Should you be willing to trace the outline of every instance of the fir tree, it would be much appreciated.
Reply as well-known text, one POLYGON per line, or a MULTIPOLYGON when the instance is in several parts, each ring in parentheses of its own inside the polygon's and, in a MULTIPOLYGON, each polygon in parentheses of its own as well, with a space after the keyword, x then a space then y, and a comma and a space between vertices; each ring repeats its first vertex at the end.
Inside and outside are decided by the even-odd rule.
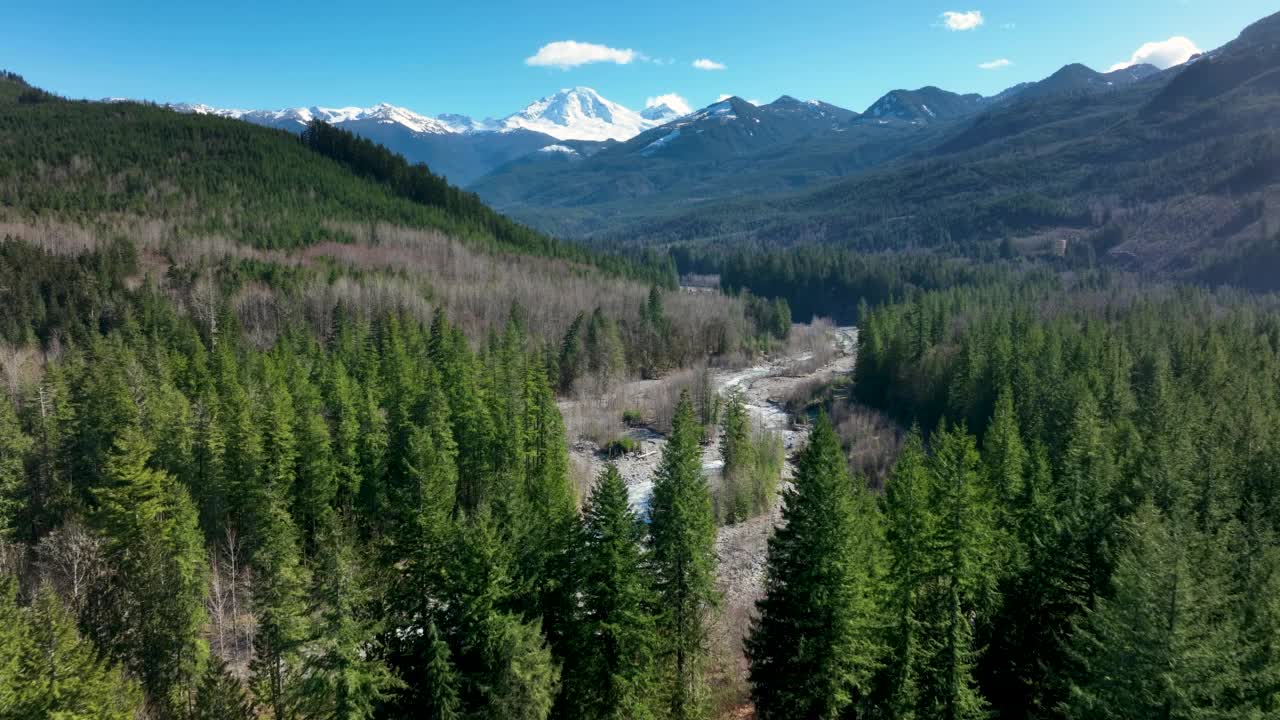
POLYGON ((751 485, 754 460, 752 456, 750 419, 743 404, 741 392, 735 389, 730 395, 725 407, 722 419, 721 455, 723 460, 722 483, 719 493, 720 519, 727 524, 747 519, 751 509, 751 485))
POLYGON ((584 347, 584 330, 585 316, 580 313, 571 324, 562 340, 558 364, 560 373, 559 380, 559 389, 561 393, 567 393, 572 390, 574 384, 583 374, 588 365, 589 360, 584 347))
POLYGON ((451 634, 450 643, 460 679, 460 695, 466 714, 479 718, 531 720, 546 720, 559 683, 559 672, 536 622, 529 622, 503 608, 510 602, 511 581, 509 552, 503 546, 486 508, 482 507, 477 513, 463 519, 451 545, 443 602, 443 624, 451 634))
POLYGON ((260 500, 266 505, 259 512, 252 555, 254 578, 252 604, 257 623, 254 639, 254 656, 251 664, 252 678, 251 685, 259 702, 275 720, 296 717, 301 649, 306 639, 305 610, 305 592, 309 581, 308 574, 299 557, 298 533, 282 499, 269 495, 260 500))
POLYGON ((1113 579, 1113 595, 1099 599, 1096 606, 1082 618, 1072 641, 1072 655, 1079 664, 1078 677, 1062 710, 1068 718, 1113 718, 1156 717, 1174 719, 1245 717, 1250 708, 1237 705, 1245 681, 1241 668, 1238 606, 1230 592, 1227 562, 1218 541, 1165 518, 1150 504, 1141 508, 1129 523, 1134 541, 1120 556, 1113 579))
POLYGON ((316 622, 304 655, 300 692, 304 717, 338 720, 364 720, 373 716, 376 707, 387 698, 398 683, 387 667, 373 650, 373 641, 380 629, 377 623, 363 617, 368 601, 367 580, 360 576, 352 549, 353 539, 341 530, 337 520, 331 520, 319 540, 322 551, 314 611, 316 622))
POLYGON ((18 606, 16 598, 17 584, 14 578, 7 576, 0 576, 0 718, 8 719, 12 717, 22 698, 21 690, 26 681, 20 674, 23 656, 27 649, 27 630, 23 610, 18 606))
POLYGON ((889 659, 881 681, 880 702, 886 709, 887 716, 901 719, 914 718, 918 699, 925 628, 922 624, 922 598, 928 578, 930 557, 926 545, 937 521, 930 512, 928 462, 918 428, 913 428, 906 440, 886 486, 885 501, 885 533, 889 557, 889 570, 887 576, 887 603, 889 659))
POLYGON ((702 473, 700 443, 701 430, 688 394, 682 393, 673 422, 673 429, 656 475, 650 510, 650 534, 651 556, 660 605, 659 632, 664 639, 661 656, 663 710, 676 720, 704 718, 708 710, 704 677, 708 655, 707 630, 711 611, 719 603, 714 580, 714 559, 715 523, 705 477, 702 473))
POLYGON ((869 701, 871 682, 881 656, 879 595, 882 571, 879 553, 879 519, 869 494, 850 479, 844 455, 828 417, 823 413, 815 425, 808 445, 800 456, 794 487, 785 494, 782 524, 770 540, 764 598, 758 602, 759 614, 747 642, 753 700, 759 718, 839 719, 850 706, 869 701))
POLYGON ((629 507, 626 487, 615 466, 609 464, 600 475, 585 507, 581 533, 581 545, 576 558, 579 600, 569 651, 566 655, 565 684, 558 705, 561 717, 624 720, 642 720, 652 717, 656 644, 655 599, 642 555, 643 527, 629 507))
POLYGON ((223 660, 212 657, 207 664, 196 692, 194 706, 190 716, 191 720, 252 720, 256 717, 252 703, 246 690, 240 680, 231 674, 223 660))
POLYGON ((589 369, 603 381, 607 383, 619 377, 625 369, 625 357, 623 345, 618 333, 617 326, 606 316, 601 308, 597 306, 593 312, 587 327, 587 333, 585 342, 589 369))
POLYGON ((424 645, 427 651, 427 660, 419 677, 410 684, 415 701, 409 704, 416 716, 425 720, 455 720, 461 717, 461 710, 456 672, 452 662, 449 646, 441 637, 434 622, 428 621, 427 630, 424 636, 424 645))
POLYGON ((24 530, 33 539, 58 526, 64 516, 74 511, 77 505, 72 486, 72 439, 77 422, 75 405, 71 402, 65 369, 60 365, 53 365, 47 372, 43 382, 37 387, 31 406, 32 422, 33 458, 28 505, 29 519, 24 530))
POLYGON ((21 521, 27 516, 29 499, 27 493, 25 470, 26 458, 35 443, 22 431, 13 407, 7 396, 0 394, 0 540, 11 540, 17 533, 21 521))
POLYGON ((921 615, 928 627, 928 642, 922 646, 922 662, 919 674, 917 716, 956 720, 983 717, 985 704, 974 682, 974 619, 988 611, 995 578, 989 562, 993 551, 990 521, 990 498, 984 493, 980 475, 980 460, 972 437, 961 428, 941 428, 935 438, 935 450, 930 459, 929 514, 935 519, 925 548, 930 557, 930 581, 922 600, 921 615))
MULTIPOLYGON (((143 695, 138 685, 119 670, 102 659, 92 643, 78 636, 75 620, 52 591, 46 588, 39 593, 27 614, 26 640, 20 646, 16 700, 13 706, 0 709, 0 718, 92 718, 104 720, 133 720, 142 712, 143 695)), ((0 597, 0 605, 13 600, 0 597)))
POLYGON ((105 592, 95 596, 89 611, 112 653, 138 675, 151 703, 164 712, 174 713, 189 701, 195 684, 196 671, 206 651, 197 635, 205 620, 204 602, 207 584, 207 560, 194 506, 184 488, 168 474, 147 467, 152 447, 135 427, 122 429, 105 469, 105 484, 95 492, 100 507, 93 517, 107 539, 107 558, 114 570, 105 592))

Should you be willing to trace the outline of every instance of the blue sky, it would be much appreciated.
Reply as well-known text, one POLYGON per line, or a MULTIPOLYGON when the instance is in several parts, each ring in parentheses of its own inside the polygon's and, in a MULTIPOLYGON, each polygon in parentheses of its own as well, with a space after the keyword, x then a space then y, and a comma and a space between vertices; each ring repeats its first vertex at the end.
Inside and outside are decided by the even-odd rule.
POLYGON ((1101 70, 1130 59, 1142 44, 1183 36, 1205 51, 1229 41, 1246 25, 1276 10, 1274 0, 1062 0, 1051 3, 1008 0, 919 1, 915 0, 755 0, 625 3, 477 1, 356 2, 140 2, 120 3, 10 0, 3 14, 0 67, 24 74, 30 82, 71 97, 122 96, 168 102, 202 102, 221 107, 268 108, 303 105, 368 105, 386 101, 428 114, 458 112, 480 117, 505 115, 564 86, 586 85, 627 106, 642 108, 647 98, 675 92, 696 108, 727 94, 768 101, 784 93, 861 110, 889 89, 934 84, 955 91, 991 94, 1018 82, 1042 78, 1067 62, 1081 62, 1101 70), (529 63, 545 45, 565 40, 601 46, 541 55, 567 61, 597 55, 608 59, 565 68, 529 63), (706 71, 692 66, 701 58, 725 67, 706 71), (1002 67, 983 70, 978 65, 1003 60, 1002 67), (947 12, 955 25, 972 29, 948 29, 947 12))

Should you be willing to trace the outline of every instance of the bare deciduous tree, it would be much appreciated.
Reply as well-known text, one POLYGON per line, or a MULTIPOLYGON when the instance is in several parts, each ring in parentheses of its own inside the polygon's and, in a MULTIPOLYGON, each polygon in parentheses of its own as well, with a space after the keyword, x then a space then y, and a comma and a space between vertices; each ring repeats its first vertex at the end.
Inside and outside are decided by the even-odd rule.
POLYGON ((35 548, 36 566, 40 583, 49 583, 78 616, 85 608, 91 592, 110 572, 110 567, 105 558, 102 539, 88 528, 79 519, 73 518, 43 537, 35 548))

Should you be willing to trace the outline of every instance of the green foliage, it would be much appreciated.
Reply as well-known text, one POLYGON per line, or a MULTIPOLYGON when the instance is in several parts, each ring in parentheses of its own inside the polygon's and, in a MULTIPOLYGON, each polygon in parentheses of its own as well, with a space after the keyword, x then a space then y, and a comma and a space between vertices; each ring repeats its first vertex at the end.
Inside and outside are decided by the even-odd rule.
POLYGON ((870 709, 872 680, 881 658, 882 545, 878 515, 871 495, 851 478, 838 440, 825 413, 817 420, 808 445, 799 458, 794 488, 786 493, 782 525, 770 540, 764 598, 758 603, 759 614, 747 642, 753 700, 760 718, 841 718, 849 708, 870 709))
POLYGON ((362 576, 352 549, 352 538, 340 528, 337 520, 330 520, 324 534, 319 538, 322 555, 317 575, 316 604, 311 614, 316 618, 303 660, 301 688, 302 715, 311 718, 331 718, 335 720, 364 720, 373 716, 378 705, 389 697, 398 682, 386 665, 373 653, 373 641, 380 629, 377 623, 365 617, 369 606, 368 579, 362 576))
POLYGON ((720 522, 727 524, 744 521, 772 508, 784 461, 784 452, 780 438, 775 434, 760 430, 752 430, 750 418, 742 402, 740 391, 735 390, 726 402, 722 420, 721 454, 724 462, 721 483, 715 495, 716 514, 720 522))
POLYGON ((629 436, 623 435, 610 440, 602 449, 606 456, 611 459, 615 459, 621 456, 637 453, 640 448, 640 444, 633 438, 629 436))
POLYGON ((1146 504, 1131 518, 1132 541, 1117 563, 1111 595, 1099 599, 1096 606, 1082 617, 1072 641, 1072 656, 1080 665, 1081 680, 1073 683, 1063 711, 1068 718, 1121 718, 1140 717, 1193 718, 1240 717, 1248 714, 1250 706, 1241 696, 1247 682, 1240 650, 1249 639, 1241 633, 1238 598, 1233 595, 1230 564, 1221 539, 1181 527, 1179 521, 1165 518, 1154 507, 1146 504))
POLYGON ((602 309, 598 306, 593 312, 586 328, 585 347, 588 369, 602 380, 606 382, 617 379, 626 370, 624 348, 617 325, 606 316, 602 309))
POLYGON ((255 715, 252 703, 246 690, 240 680, 230 673, 224 661, 213 658, 206 666, 196 693, 192 711, 190 717, 194 720, 253 720, 255 715))
POLYGON ((301 561, 297 530, 281 499, 269 494, 260 501, 264 504, 257 512, 254 525, 255 544, 250 555, 254 572, 253 609, 258 623, 254 636, 254 653, 251 685, 260 702, 276 720, 296 717, 298 710, 302 664, 302 648, 306 640, 306 591, 310 580, 309 573, 301 561))
POLYGON ((194 506, 186 490, 167 473, 147 467, 153 448, 136 428, 125 427, 107 463, 105 484, 95 492, 99 505, 93 520, 107 537, 106 558, 113 571, 103 588, 93 596, 89 612, 101 634, 100 642, 139 679, 150 703, 162 713, 171 714, 188 702, 195 689, 197 670, 207 653, 199 634, 206 620, 204 602, 207 589, 207 560, 194 506))
POLYGON ((520 718, 542 720, 549 714, 559 684, 559 670, 536 621, 527 621, 502 608, 511 600, 510 553, 502 544, 487 509, 463 519, 455 536, 442 597, 445 603, 443 618, 453 633, 450 643, 461 678, 460 695, 467 716, 487 718, 520 718))
POLYGON ((25 467, 28 455, 34 445, 33 440, 23 432, 12 404, 7 397, 0 397, 0 539, 10 540, 16 533, 20 522, 27 512, 25 497, 25 467))
POLYGON ((629 509, 627 490, 615 466, 609 464, 600 475, 585 507, 575 565, 580 597, 564 673, 564 689, 558 702, 559 714, 567 718, 633 720, 652 718, 658 708, 655 701, 657 636, 656 631, 656 599, 642 554, 643 526, 629 509))
POLYGON ((708 632, 709 614, 718 602, 714 573, 714 551, 715 529, 713 510, 701 464, 700 438, 701 429, 688 393, 682 393, 676 412, 672 430, 656 475, 649 514, 651 557, 661 612, 657 625, 663 641, 660 657, 662 710, 674 718, 690 720, 705 717, 708 711, 704 680, 708 655, 708 632))
POLYGON ((133 720, 143 710, 142 689, 118 667, 102 659, 90 642, 78 635, 75 619, 50 589, 40 591, 29 608, 18 607, 15 598, 15 585, 10 579, 0 579, 0 641, 0 707, 0 718, 16 720, 28 718, 50 718, 120 720, 133 720))

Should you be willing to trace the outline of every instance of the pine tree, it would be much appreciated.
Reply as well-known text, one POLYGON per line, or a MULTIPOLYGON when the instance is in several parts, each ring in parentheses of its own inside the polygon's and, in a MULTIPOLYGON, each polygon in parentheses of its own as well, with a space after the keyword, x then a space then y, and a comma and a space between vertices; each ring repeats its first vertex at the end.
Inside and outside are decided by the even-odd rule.
POLYGON ((450 634, 449 640, 460 681, 460 695, 465 714, 480 718, 528 720, 545 720, 550 711, 559 682, 559 672, 536 622, 525 621, 517 615, 503 609, 510 601, 511 580, 509 552, 503 546, 486 508, 482 507, 470 517, 464 517, 452 539, 442 603, 443 625, 450 634))
POLYGON ((252 720, 256 717, 252 703, 242 683, 228 669, 225 662, 217 658, 211 658, 206 666, 196 693, 194 707, 189 717, 193 720, 252 720))
POLYGON ((1134 540, 1119 558, 1113 578, 1113 595, 1101 598, 1081 620, 1072 641, 1073 656, 1080 666, 1063 710, 1067 718, 1113 718, 1156 717, 1174 719, 1248 717, 1249 708, 1236 705, 1245 681, 1241 669, 1238 606, 1231 594, 1227 560, 1215 538, 1203 535, 1175 520, 1168 520, 1149 504, 1141 508, 1129 523, 1134 540))
POLYGON ((665 641, 661 651, 662 692, 664 709, 674 720, 684 720, 705 717, 708 709, 704 676, 708 655, 707 629, 710 612, 719 603, 714 580, 714 559, 715 523, 705 477, 702 473, 699 439, 702 433, 687 392, 682 394, 675 413, 672 430, 656 475, 650 510, 650 535, 651 555, 661 609, 659 632, 665 641))
POLYGON ((610 464, 600 475, 584 510, 580 546, 576 558, 579 602, 564 674, 564 688, 558 703, 558 716, 569 718, 623 720, 642 720, 653 717, 654 665, 657 642, 655 623, 655 599, 642 555, 643 526, 629 508, 626 487, 616 467, 610 464))
POLYGON ((750 515, 752 474, 754 461, 751 443, 751 430, 750 419, 743 404, 741 392, 735 389, 728 398, 722 418, 721 454, 723 461, 722 482, 718 498, 719 514, 722 522, 729 524, 747 519, 750 515))
POLYGON ((229 516, 232 506, 231 493, 225 469, 226 440, 217 399, 212 392, 205 392, 192 404, 193 432, 192 455, 189 484, 200 512, 201 525, 208 539, 223 536, 231 520, 229 516))
POLYGON ((306 639, 305 610, 305 591, 309 581, 308 574, 300 559, 298 534, 282 498, 269 494, 259 500, 266 505, 259 510, 251 559, 254 575, 252 606, 258 623, 254 638, 254 656, 251 664, 252 678, 251 685, 260 704, 264 706, 275 720, 296 717, 301 649, 306 639))
POLYGON ((920 668, 926 629, 922 624, 921 603, 928 577, 930 558, 926 544, 937 521, 930 512, 928 462, 918 428, 913 428, 906 440, 886 486, 885 501, 885 533, 889 556, 887 604, 889 657, 881 682, 880 701, 889 717, 903 719, 914 718, 919 695, 920 668))
MULTIPOLYGON (((133 720, 142 712, 143 695, 138 685, 119 670, 102 659, 92 643, 77 634, 75 620, 50 589, 43 589, 27 613, 26 641, 21 645, 18 674, 17 701, 13 707, 0 709, 0 717, 15 720, 30 718, 91 718, 103 720, 133 720)), ((0 597, 0 603, 9 602, 0 597)))
POLYGON ((433 355, 433 365, 441 377, 449 404, 454 438, 458 446, 459 480, 459 506, 470 513, 493 499, 494 465, 492 451, 492 423, 486 410, 476 375, 476 363, 465 338, 457 328, 449 328, 439 354, 439 360, 433 355))
POLYGON ((294 505, 296 509, 293 514, 302 532, 304 547, 314 548, 316 537, 330 520, 338 490, 334 459, 328 425, 321 411, 317 397, 316 404, 299 416, 297 432, 299 453, 294 505))
POLYGON ((1019 432, 1011 391, 1006 388, 999 393, 994 414, 984 440, 984 458, 986 462, 988 481, 993 493, 997 515, 994 519, 996 528, 1012 528, 1016 522, 1012 513, 1023 494, 1024 474, 1027 463, 1027 453, 1019 432))
POLYGON ((667 367, 670 335, 669 322, 665 316, 664 306, 661 291, 655 286, 650 289, 647 300, 641 311, 641 331, 642 335, 639 364, 642 375, 651 378, 656 376, 667 367))
POLYGON ((328 403, 333 413, 333 449, 336 490, 335 503, 344 511, 353 510, 361 481, 360 456, 360 417, 358 407, 359 388, 348 372, 343 362, 339 359, 331 366, 327 385, 328 403))
POLYGON ((869 702, 871 682, 881 656, 879 596, 882 577, 878 515, 868 493, 850 478, 842 448, 825 413, 816 422, 808 445, 800 456, 794 487, 785 494, 782 524, 769 542, 764 598, 757 603, 759 614, 747 642, 753 698, 758 718, 839 719, 851 705, 869 702))
POLYGON ((558 364, 560 372, 559 381, 559 389, 561 393, 567 393, 573 389, 574 384, 584 373, 588 366, 589 359, 584 346, 584 331, 585 315, 580 313, 571 324, 562 340, 558 364))
POLYGON ((84 373, 93 373, 92 381, 82 380, 72 385, 72 397, 77 421, 73 427, 72 444, 72 478, 80 501, 87 504, 91 488, 101 485, 108 456, 113 448, 117 433, 126 427, 138 427, 139 408, 124 376, 126 366, 133 361, 131 353, 117 346, 121 341, 98 340, 95 347, 92 360, 80 370, 84 373))
POLYGON ((427 630, 423 637, 427 653, 427 661, 419 678, 408 684, 415 699, 409 706, 413 708, 415 716, 427 720, 455 720, 462 717, 456 671, 453 665, 448 644, 442 639, 434 622, 428 621, 427 630))
POLYGON ((527 617, 541 617, 543 629, 554 650, 562 653, 567 635, 571 630, 573 608, 576 604, 571 563, 574 527, 577 519, 576 498, 569 476, 569 462, 563 421, 551 389, 537 369, 530 371, 526 384, 526 399, 524 486, 520 504, 526 515, 520 522, 516 563, 517 580, 527 601, 520 604, 527 617))
POLYGON ((930 581, 921 603, 921 616, 928 627, 919 676, 917 716, 955 720, 983 717, 985 703, 973 679, 975 619, 989 610, 989 604, 995 583, 990 563, 993 550, 989 499, 980 478, 980 459, 972 437, 961 428, 943 428, 935 435, 935 450, 930 459, 929 514, 935 519, 925 549, 931 559, 930 581))
POLYGON ((390 691, 399 684, 388 668, 372 650, 373 640, 380 630, 378 624, 363 617, 368 602, 367 579, 361 576, 351 548, 354 542, 348 533, 342 531, 336 519, 332 519, 318 541, 322 552, 313 615, 317 618, 302 662, 301 702, 304 717, 338 720, 364 720, 373 716, 376 707, 390 696, 390 691))
POLYGON ((12 718, 21 698, 21 690, 26 681, 20 673, 23 656, 26 651, 27 631, 23 610, 19 608, 16 598, 17 588, 16 579, 5 575, 0 575, 0 719, 12 718))
POLYGON ((49 368, 30 405, 32 418, 33 459, 28 506, 29 519, 23 531, 30 537, 38 537, 59 525, 63 517, 78 507, 72 488, 73 466, 72 440, 77 422, 75 405, 71 402, 65 368, 56 364, 49 368))
POLYGON ((588 355, 588 365, 591 372, 596 374, 603 382, 608 383, 622 375, 625 369, 625 360, 624 349, 615 324, 606 317, 602 309, 597 306, 593 312, 587 327, 586 343, 586 351, 588 355))
POLYGON ((1068 634, 1071 618, 1081 607, 1076 591, 1080 587, 1074 566, 1061 556, 1058 545, 1061 535, 1052 494, 1052 474, 1047 450, 1037 442, 1027 454, 1021 495, 1014 500, 1013 507, 1004 513, 1012 521, 1012 548, 1007 555, 1013 559, 999 585, 1000 609, 986 623, 981 639, 985 646, 980 671, 981 682, 994 711, 1001 717, 1042 717, 1053 712, 1061 698, 1061 685, 1054 676, 1066 670, 1064 637, 1068 634))
POLYGON ((139 677, 152 705, 170 714, 187 703, 194 688, 197 669, 206 651, 198 636, 204 623, 208 565, 195 509, 186 490, 168 474, 148 467, 152 446, 135 427, 122 429, 105 468, 105 484, 95 491, 100 506, 93 518, 107 539, 107 557, 114 571, 105 592, 95 595, 90 612, 107 648, 139 677))
MULTIPOLYGON (((383 641, 388 650, 388 659, 406 685, 391 704, 402 714, 411 714, 440 691, 432 674, 443 672, 439 664, 440 647, 421 630, 425 622, 435 631, 436 604, 444 591, 451 548, 452 519, 457 503, 457 448, 452 438, 447 402, 438 383, 431 382, 425 394, 424 424, 414 430, 410 438, 404 487, 397 488, 391 505, 395 518, 383 542, 383 566, 391 569, 385 600, 385 616, 390 627, 383 641)), ((448 677, 454 688, 450 692, 456 697, 456 678, 448 677)))
POLYGON ((254 415, 254 403, 235 375, 234 358, 230 356, 229 343, 225 343, 220 353, 224 365, 219 396, 222 402, 218 418, 223 425, 224 450, 222 468, 225 484, 226 518, 217 518, 233 527, 247 530, 251 528, 255 507, 254 500, 259 491, 258 482, 264 461, 263 436, 254 415))
POLYGON ((22 430, 12 404, 6 395, 0 393, 0 541, 10 540, 17 534, 19 526, 28 513, 29 498, 26 484, 25 463, 34 443, 22 430))

